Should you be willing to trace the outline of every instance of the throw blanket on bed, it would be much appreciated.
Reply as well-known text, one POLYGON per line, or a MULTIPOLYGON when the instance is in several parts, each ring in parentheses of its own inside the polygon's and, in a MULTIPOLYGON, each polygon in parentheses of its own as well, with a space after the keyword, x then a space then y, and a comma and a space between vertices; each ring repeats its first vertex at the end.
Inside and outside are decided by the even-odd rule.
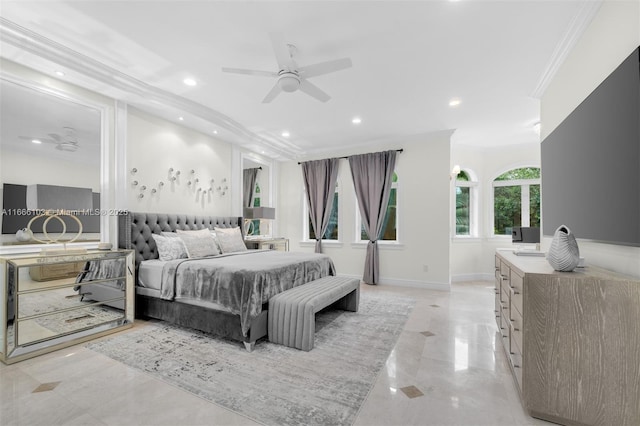
POLYGON ((240 315, 243 336, 246 336, 252 319, 256 318, 262 311, 262 304, 266 303, 274 295, 294 287, 335 273, 335 268, 331 259, 327 255, 312 253, 286 252, 271 250, 252 250, 196 259, 180 259, 168 261, 163 268, 161 287, 161 298, 166 300, 187 299, 217 303, 228 308, 231 313, 240 315))

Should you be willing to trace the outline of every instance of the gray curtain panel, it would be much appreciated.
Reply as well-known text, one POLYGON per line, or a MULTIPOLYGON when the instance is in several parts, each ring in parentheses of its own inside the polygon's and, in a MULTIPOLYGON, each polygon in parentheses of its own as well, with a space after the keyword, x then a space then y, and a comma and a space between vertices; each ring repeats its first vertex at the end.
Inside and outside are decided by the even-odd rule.
POLYGON ((389 199, 397 152, 389 151, 351 156, 348 158, 363 225, 370 241, 367 248, 363 278, 364 283, 377 284, 379 277, 379 259, 377 241, 380 236, 389 199))
POLYGON ((243 207, 253 207, 254 190, 257 178, 257 174, 260 169, 258 168, 252 168, 248 169, 243 169, 243 207))
POLYGON ((322 253, 322 249, 321 240, 328 226, 333 204, 336 183, 339 163, 337 158, 302 162, 301 164, 309 211, 312 226, 316 236, 315 253, 322 253))

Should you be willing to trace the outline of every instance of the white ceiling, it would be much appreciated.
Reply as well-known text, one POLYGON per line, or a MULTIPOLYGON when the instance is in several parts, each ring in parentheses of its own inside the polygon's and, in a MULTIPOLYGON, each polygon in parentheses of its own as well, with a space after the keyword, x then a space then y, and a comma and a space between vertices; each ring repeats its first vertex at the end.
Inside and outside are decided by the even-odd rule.
POLYGON ((600 1, 567 0, 527 1, 290 1, 75 1, 2 1, 0 55, 51 75, 56 68, 66 71, 63 79, 120 99, 171 120, 183 115, 185 124, 207 133, 217 131, 217 137, 277 159, 296 159, 384 141, 401 141, 404 136, 455 128, 453 142, 460 145, 491 146, 539 141, 533 125, 539 121, 539 98, 554 70, 598 9, 600 1), (353 68, 309 79, 333 98, 324 104, 300 92, 280 94, 271 104, 260 103, 275 82, 269 78, 223 73, 221 67, 278 71, 268 34, 281 31, 287 42, 296 45, 299 66, 346 57, 352 58, 353 68), (190 88, 182 83, 184 77, 195 77, 199 85, 190 88), (453 109, 448 104, 453 97, 462 103, 453 109), (362 117, 360 126, 350 123, 354 116, 362 117), (287 139, 281 135, 285 129, 291 134, 287 139))

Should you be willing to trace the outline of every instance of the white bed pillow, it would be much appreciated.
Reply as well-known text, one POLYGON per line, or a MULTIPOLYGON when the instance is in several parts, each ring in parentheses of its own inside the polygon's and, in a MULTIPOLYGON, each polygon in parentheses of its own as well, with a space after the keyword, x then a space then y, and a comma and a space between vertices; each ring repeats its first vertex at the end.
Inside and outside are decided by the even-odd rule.
POLYGON ((151 234, 156 244, 160 260, 167 261, 176 259, 187 258, 188 254, 185 246, 183 242, 180 238, 171 237, 155 234, 151 234))
POLYGON ((203 229, 201 230, 176 230, 177 234, 184 243, 189 258, 196 258, 219 255, 220 252, 216 243, 211 234, 209 229, 203 229))
POLYGON ((229 253, 243 251, 247 251, 247 248, 244 242, 241 231, 239 227, 229 228, 223 228, 215 227, 215 231, 223 254, 224 253, 229 253))

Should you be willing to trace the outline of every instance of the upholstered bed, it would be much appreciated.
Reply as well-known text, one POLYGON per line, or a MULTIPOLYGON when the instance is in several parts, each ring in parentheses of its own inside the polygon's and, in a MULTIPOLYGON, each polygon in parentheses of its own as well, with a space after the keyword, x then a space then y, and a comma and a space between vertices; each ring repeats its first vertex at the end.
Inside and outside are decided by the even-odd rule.
MULTIPOLYGON (((288 289, 335 273, 334 264, 328 256, 314 253, 280 252, 269 250, 250 250, 245 252, 224 254, 203 258, 160 261, 154 236, 178 230, 192 230, 241 227, 243 218, 130 212, 118 216, 119 248, 135 250, 136 284, 136 316, 158 319, 244 342, 247 349, 251 350, 256 341, 267 334, 267 311, 269 298, 288 289)), ((104 290, 107 294, 110 290, 106 285, 104 290)))

